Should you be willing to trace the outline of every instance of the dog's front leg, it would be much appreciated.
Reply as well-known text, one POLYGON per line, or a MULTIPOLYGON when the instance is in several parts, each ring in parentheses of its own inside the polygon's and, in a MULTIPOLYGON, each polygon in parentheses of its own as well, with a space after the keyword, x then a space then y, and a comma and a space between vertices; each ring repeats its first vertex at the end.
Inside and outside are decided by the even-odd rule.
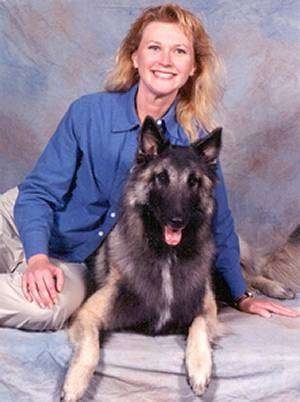
POLYGON ((187 340, 186 353, 186 357, 185 357, 188 379, 191 386, 196 395, 201 396, 205 391, 210 381, 212 369, 212 354, 209 339, 208 330, 205 318, 199 315, 195 318, 190 327, 187 340))
POLYGON ((83 395, 87 388, 100 357, 99 330, 99 325, 97 325, 95 318, 92 313, 87 310, 84 306, 80 311, 69 329, 69 336, 74 346, 74 354, 67 372, 62 391, 61 398, 64 402, 74 402, 79 400, 83 395))
POLYGON ((62 392, 61 399, 66 402, 74 402, 79 400, 83 395, 88 386, 95 369, 99 360, 100 355, 99 332, 103 329, 108 329, 107 322, 115 297, 117 289, 116 283, 118 278, 117 271, 112 270, 107 279, 106 284, 89 298, 79 310, 72 323, 69 329, 69 336, 75 348, 74 354, 71 360, 70 366, 67 372, 62 392))

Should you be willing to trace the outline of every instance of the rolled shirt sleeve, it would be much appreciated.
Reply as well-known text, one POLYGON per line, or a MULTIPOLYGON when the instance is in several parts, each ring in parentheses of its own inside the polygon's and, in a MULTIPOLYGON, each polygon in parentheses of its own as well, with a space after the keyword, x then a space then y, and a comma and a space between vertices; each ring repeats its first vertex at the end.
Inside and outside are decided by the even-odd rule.
POLYGON ((229 289, 233 299, 235 299, 243 294, 246 290, 246 285, 241 271, 240 260, 240 254, 238 238, 235 231, 233 218, 228 205, 227 194, 221 167, 219 163, 217 168, 218 182, 215 189, 215 212, 213 220, 213 230, 216 247, 216 254, 215 265, 217 272, 225 282, 229 289))

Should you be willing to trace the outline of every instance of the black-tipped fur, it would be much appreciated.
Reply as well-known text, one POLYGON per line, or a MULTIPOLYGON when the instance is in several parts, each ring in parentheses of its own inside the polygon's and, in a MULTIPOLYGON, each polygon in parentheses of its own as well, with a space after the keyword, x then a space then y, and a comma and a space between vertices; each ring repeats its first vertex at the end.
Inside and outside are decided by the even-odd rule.
POLYGON ((121 329, 130 329, 149 334, 159 334, 183 332, 188 331, 186 357, 186 365, 189 382, 197 395, 203 394, 210 380, 212 365, 210 342, 213 338, 216 325, 216 307, 214 297, 211 290, 210 271, 214 256, 214 244, 211 229, 211 222, 214 210, 214 201, 213 192, 216 181, 216 162, 221 146, 221 129, 217 130, 205 139, 187 147, 174 146, 169 143, 151 118, 147 117, 142 128, 135 166, 131 171, 122 201, 119 221, 99 251, 94 268, 98 290, 90 297, 79 311, 70 328, 70 335, 75 345, 75 352, 64 384, 63 395, 65 401, 75 401, 83 395, 97 363, 99 355, 98 331, 121 329))

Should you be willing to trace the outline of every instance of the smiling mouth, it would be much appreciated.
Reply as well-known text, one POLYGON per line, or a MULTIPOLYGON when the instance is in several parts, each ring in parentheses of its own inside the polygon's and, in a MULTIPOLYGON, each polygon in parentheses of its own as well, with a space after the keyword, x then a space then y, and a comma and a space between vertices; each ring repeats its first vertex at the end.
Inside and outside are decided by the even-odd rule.
POLYGON ((155 77, 164 79, 168 79, 172 78, 177 74, 175 74, 171 72, 166 72, 155 70, 154 69, 153 73, 155 77))

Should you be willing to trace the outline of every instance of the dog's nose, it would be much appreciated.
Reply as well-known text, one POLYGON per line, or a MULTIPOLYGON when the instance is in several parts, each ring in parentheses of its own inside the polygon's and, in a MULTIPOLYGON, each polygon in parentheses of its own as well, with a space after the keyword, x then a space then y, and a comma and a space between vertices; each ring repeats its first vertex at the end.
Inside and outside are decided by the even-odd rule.
POLYGON ((180 228, 184 226, 184 222, 182 218, 177 216, 178 217, 175 217, 171 218, 170 222, 172 226, 172 227, 176 228, 180 228))

